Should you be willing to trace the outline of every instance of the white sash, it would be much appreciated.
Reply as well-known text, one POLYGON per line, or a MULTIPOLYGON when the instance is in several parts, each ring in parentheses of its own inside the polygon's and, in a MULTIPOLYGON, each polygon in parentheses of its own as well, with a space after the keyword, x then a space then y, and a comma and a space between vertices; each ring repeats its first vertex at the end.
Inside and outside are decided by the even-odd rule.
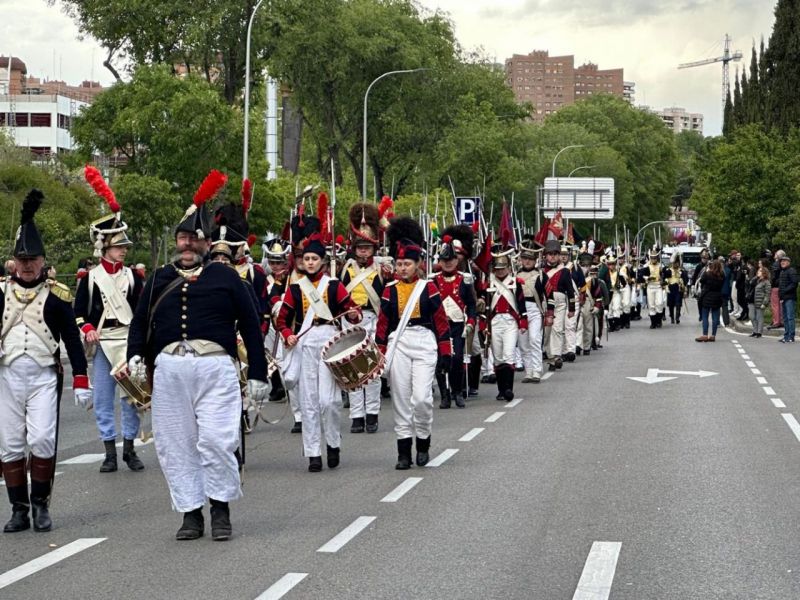
POLYGON ((493 276, 492 275, 493 283, 496 293, 493 295, 491 303, 491 309, 494 309, 501 296, 504 297, 510 306, 515 312, 519 313, 519 309, 518 309, 515 296, 512 292, 503 282, 493 276))
MULTIPOLYGON (((110 318, 114 318, 124 325, 129 325, 133 317, 132 311, 127 299, 114 280, 106 271, 102 266, 97 266, 90 272, 89 285, 96 284, 101 293, 101 296, 104 308, 103 319, 110 318)), ((98 330, 103 328, 99 325, 98 330)), ((128 275, 123 270, 123 274, 128 275)), ((88 309, 91 310, 91 304, 88 309)))
MULTIPOLYGON (((363 283, 370 274, 379 271, 374 263, 369 267, 361 269, 357 263, 351 259, 350 264, 345 264, 345 272, 352 266, 359 270, 357 274, 349 283, 346 288, 349 294, 359 285, 363 283)), ((378 314, 380 306, 380 299, 370 281, 370 285, 363 285, 374 313, 378 314)))
MULTIPOLYGON (((315 314, 326 320, 333 320, 329 308, 318 291, 319 286, 325 289, 331 279, 327 275, 323 275, 316 290, 308 278, 299 279, 298 284, 302 293, 308 298, 310 305, 306 312, 300 329, 297 335, 301 336, 311 327, 315 314), (309 286, 314 294, 306 291, 309 286), (327 317, 322 313, 327 313, 327 317)), ((296 387, 300 380, 302 361, 302 353, 303 337, 292 349, 286 348, 280 363, 286 388, 291 391, 296 387)))
POLYGON ((419 279, 409 298, 401 318, 397 329, 393 334, 394 337, 390 340, 387 348, 384 372, 388 375, 393 358, 398 340, 402 335, 411 317, 414 308, 428 282, 427 280, 419 279))

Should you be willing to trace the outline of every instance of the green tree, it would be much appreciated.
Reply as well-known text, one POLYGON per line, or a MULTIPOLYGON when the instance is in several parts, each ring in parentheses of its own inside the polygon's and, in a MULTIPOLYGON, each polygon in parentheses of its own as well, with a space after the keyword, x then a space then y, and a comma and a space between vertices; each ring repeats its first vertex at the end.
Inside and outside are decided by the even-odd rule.
POLYGON ((800 0, 778 0, 775 10, 775 22, 765 55, 767 64, 766 69, 767 74, 766 85, 768 92, 766 100, 766 122, 768 127, 775 127, 786 135, 791 127, 800 126, 800 105, 797 101, 797 91, 800 87, 800 0))

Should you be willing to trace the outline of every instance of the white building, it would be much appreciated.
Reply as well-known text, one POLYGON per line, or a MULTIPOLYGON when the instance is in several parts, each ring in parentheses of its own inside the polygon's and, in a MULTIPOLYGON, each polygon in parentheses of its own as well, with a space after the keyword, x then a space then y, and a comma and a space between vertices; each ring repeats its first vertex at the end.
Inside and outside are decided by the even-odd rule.
POLYGON ((60 95, 44 94, 39 95, 29 94, 0 94, 0 128, 9 133, 16 146, 30 148, 32 153, 42 156, 49 156, 74 150, 75 144, 69 130, 73 119, 87 103, 60 95))
POLYGON ((629 103, 633 106, 635 99, 635 82, 627 81, 623 81, 623 98, 629 103))
POLYGON ((702 134, 703 130, 703 114, 699 113, 689 113, 684 108, 678 107, 671 107, 658 111, 652 111, 662 119, 667 127, 677 133, 684 131, 696 131, 702 134))

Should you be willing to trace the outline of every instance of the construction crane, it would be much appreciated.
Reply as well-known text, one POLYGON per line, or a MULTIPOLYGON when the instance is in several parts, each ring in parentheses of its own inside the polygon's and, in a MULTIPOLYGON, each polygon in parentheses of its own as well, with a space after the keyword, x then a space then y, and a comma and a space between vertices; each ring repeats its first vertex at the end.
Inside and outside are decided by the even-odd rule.
POLYGON ((722 62, 722 110, 724 115, 724 111, 727 95, 730 89, 729 72, 729 63, 732 61, 738 61, 742 59, 742 53, 739 51, 731 52, 730 46, 731 42, 730 36, 726 34, 724 40, 724 49, 722 57, 711 58, 698 61, 680 64, 677 69, 682 69, 706 65, 718 62, 722 62))

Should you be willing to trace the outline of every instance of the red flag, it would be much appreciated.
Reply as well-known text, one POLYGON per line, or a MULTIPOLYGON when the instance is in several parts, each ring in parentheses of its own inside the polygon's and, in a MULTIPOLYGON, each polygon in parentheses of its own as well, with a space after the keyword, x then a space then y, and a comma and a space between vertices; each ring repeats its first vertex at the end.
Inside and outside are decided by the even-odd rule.
POLYGON ((548 238, 548 234, 550 230, 550 220, 546 217, 540 229, 536 234, 534 238, 535 243, 540 246, 544 246, 548 238))
POLYGON ((488 274, 490 266, 492 261, 491 250, 493 244, 492 239, 492 234, 489 233, 478 256, 474 260, 475 265, 482 271, 488 274))
POLYGON ((570 245, 574 245, 575 241, 574 236, 574 232, 573 225, 571 222, 568 226, 567 236, 565 241, 570 245))
POLYGON ((516 246, 515 233, 514 235, 513 224, 509 207, 507 203, 503 200, 499 231, 501 243, 504 248, 516 246))
POLYGON ((564 233, 563 228, 563 222, 561 210, 559 210, 554 216, 549 226, 549 231, 554 235, 556 239, 562 238, 564 233))

